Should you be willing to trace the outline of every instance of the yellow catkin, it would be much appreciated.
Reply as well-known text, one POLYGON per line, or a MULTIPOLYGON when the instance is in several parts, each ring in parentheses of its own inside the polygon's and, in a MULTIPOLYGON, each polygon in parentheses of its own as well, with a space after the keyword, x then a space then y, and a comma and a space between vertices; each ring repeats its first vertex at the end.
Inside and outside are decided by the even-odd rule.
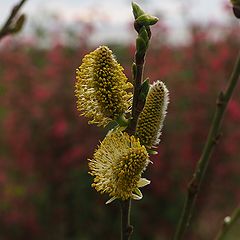
POLYGON ((75 94, 77 98, 77 108, 81 113, 83 115, 91 119, 88 123, 95 123, 99 126, 104 126, 122 114, 129 111, 131 104, 132 93, 127 92, 127 90, 131 89, 132 85, 127 79, 123 72, 123 68, 117 62, 109 48, 105 46, 101 46, 94 51, 88 54, 83 58, 81 66, 76 71, 76 75, 75 94))
MULTIPOLYGON (((111 197, 115 199, 118 198, 125 200, 130 198, 134 198, 134 194, 135 192, 141 184, 139 184, 142 180, 141 176, 146 167, 149 163, 148 154, 145 147, 141 145, 138 139, 125 133, 118 131, 111 131, 105 138, 100 145, 96 151, 94 155, 93 159, 89 160, 89 165, 90 173, 94 178, 94 182, 92 185, 98 192, 103 193, 107 193, 111 197)), ((147 184, 141 185, 143 186, 147 184)))
POLYGON ((149 92, 147 96, 145 105, 139 117, 136 130, 136 136, 140 139, 140 143, 148 147, 156 146, 160 141, 161 131, 166 114, 167 107, 169 102, 168 91, 164 83, 160 81, 156 81, 150 88, 149 92))

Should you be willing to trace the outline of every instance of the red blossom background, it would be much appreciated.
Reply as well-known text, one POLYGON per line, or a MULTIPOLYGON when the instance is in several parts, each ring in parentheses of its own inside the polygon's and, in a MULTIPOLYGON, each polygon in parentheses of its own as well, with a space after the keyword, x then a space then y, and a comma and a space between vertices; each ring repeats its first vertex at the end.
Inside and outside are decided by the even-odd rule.
MULTIPOLYGON (((84 55, 94 48, 87 43, 93 29, 87 25, 83 38, 78 39, 79 43, 77 47, 65 46, 56 41, 51 48, 40 48, 33 43, 8 39, 0 47, 0 74, 0 147, 0 239, 8 240, 21 239, 47 240, 100 239, 110 240, 119 238, 120 213, 117 201, 108 206, 104 204, 108 197, 97 194, 91 187, 92 178, 87 173, 87 159, 91 158, 94 150, 107 131, 87 124, 87 120, 77 114, 74 93, 75 69, 79 66, 84 55)), ((183 203, 188 182, 201 152, 208 130, 219 91, 225 86, 240 46, 239 27, 227 28, 219 27, 224 36, 216 40, 211 39, 212 26, 204 28, 196 25, 191 25, 191 41, 183 46, 172 46, 165 42, 165 33, 160 26, 156 27, 151 46, 146 59, 145 75, 152 81, 160 79, 165 82, 170 92, 170 102, 159 149, 159 155, 152 157, 153 163, 144 175, 150 179, 152 184, 143 189, 144 199, 138 202, 134 201, 132 211, 132 222, 135 226, 133 240, 170 239, 176 227, 183 203)), ((240 200, 239 184, 240 180, 240 144, 240 99, 238 86, 227 110, 222 129, 222 136, 214 154, 198 201, 192 224, 186 239, 212 240, 221 226, 224 217, 236 207, 240 200)), ((134 44, 125 45, 109 44, 120 62, 124 66, 126 75, 131 79, 130 68, 134 51, 134 44)), ((232 239, 237 239, 237 232, 232 239)))

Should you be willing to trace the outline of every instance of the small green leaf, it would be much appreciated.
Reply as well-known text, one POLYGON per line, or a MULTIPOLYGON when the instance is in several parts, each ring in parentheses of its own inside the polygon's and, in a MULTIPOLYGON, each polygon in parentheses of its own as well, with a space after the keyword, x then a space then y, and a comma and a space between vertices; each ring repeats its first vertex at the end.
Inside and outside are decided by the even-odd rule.
POLYGON ((145 178, 141 178, 137 184, 138 189, 139 187, 143 187, 149 184, 150 184, 150 180, 149 180, 145 178))
POLYGON ((150 88, 149 79, 148 77, 147 79, 145 79, 141 86, 140 93, 140 95, 139 96, 142 101, 145 102, 147 96, 150 88))
POLYGON ((25 22, 26 18, 24 14, 22 14, 17 20, 14 27, 12 27, 10 31, 13 33, 17 33, 22 30, 23 26, 25 22))
POLYGON ((118 198, 115 196, 111 198, 105 203, 106 205, 111 203, 112 202, 118 198))
POLYGON ((132 2, 132 7, 134 18, 137 19, 137 18, 145 13, 140 7, 139 5, 134 2, 132 2))
POLYGON ((147 47, 148 45, 149 40, 148 33, 145 26, 143 26, 140 30, 139 34, 139 38, 140 36, 144 41, 147 47))
POLYGON ((132 194, 132 199, 137 200, 141 200, 143 196, 141 192, 137 187, 136 190, 135 188, 132 194))
POLYGON ((155 150, 151 149, 147 149, 147 151, 148 153, 153 155, 157 155, 159 153, 155 150))
POLYGON ((136 22, 137 23, 141 25, 147 26, 156 24, 157 23, 159 19, 156 17, 152 16, 148 14, 144 14, 140 16, 135 20, 136 22))
POLYGON ((134 189, 134 193, 140 197, 141 199, 143 196, 139 188, 135 188, 137 189, 134 189))
POLYGON ((138 37, 137 36, 136 43, 136 49, 137 51, 140 55, 145 54, 147 47, 147 46, 144 40, 142 39, 144 38, 138 37))
POLYGON ((124 114, 121 115, 115 120, 118 124, 119 126, 124 127, 128 126, 129 122, 129 120, 125 118, 124 114))

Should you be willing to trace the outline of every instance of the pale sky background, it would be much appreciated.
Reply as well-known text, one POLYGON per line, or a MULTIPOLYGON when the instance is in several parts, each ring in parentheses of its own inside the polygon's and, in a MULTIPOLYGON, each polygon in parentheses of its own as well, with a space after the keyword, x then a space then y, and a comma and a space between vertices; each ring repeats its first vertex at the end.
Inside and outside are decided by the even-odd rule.
MULTIPOLYGON (((131 0, 28 0, 22 10, 28 17, 28 24, 26 28, 27 29, 36 21, 51 28, 48 16, 53 14, 61 17, 61 24, 68 25, 77 21, 78 20, 89 22, 94 21, 96 26, 97 31, 94 37, 94 40, 100 43, 110 39, 124 41, 132 37, 128 35, 129 29, 126 23, 132 22, 133 18, 131 10, 131 0)), ((210 22, 226 23, 229 19, 229 15, 224 10, 224 6, 230 5, 228 0, 135 0, 146 12, 160 16, 162 21, 171 29, 172 38, 179 39, 183 38, 186 34, 185 29, 186 22, 190 20, 199 22, 203 24, 210 22)), ((2 23, 7 16, 11 8, 18 0, 0 0, 0 23, 2 23)))

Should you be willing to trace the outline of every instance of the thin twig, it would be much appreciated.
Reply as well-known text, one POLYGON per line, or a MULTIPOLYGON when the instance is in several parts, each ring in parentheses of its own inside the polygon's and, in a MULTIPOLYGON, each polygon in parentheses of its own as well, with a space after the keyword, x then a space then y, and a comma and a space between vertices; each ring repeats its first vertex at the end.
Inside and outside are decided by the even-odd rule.
POLYGON ((135 53, 136 71, 136 75, 133 80, 134 82, 134 91, 132 109, 132 118, 127 130, 127 131, 130 135, 134 135, 135 134, 137 122, 139 115, 141 112, 143 108, 143 106, 139 101, 140 87, 141 89, 143 71, 145 58, 145 54, 141 59, 138 59, 137 57, 135 53))
POLYGON ((220 128, 224 113, 228 103, 230 99, 237 84, 239 78, 240 72, 240 53, 237 59, 232 73, 230 77, 228 86, 225 91, 220 93, 216 104, 216 108, 209 133, 205 145, 203 149, 202 154, 197 164, 195 171, 188 187, 188 191, 181 217, 173 240, 178 240, 183 239, 184 234, 189 225, 192 214, 195 206, 195 202, 203 179, 204 179, 205 175, 209 162, 210 157, 213 151, 213 149, 217 142, 220 136, 220 128))
MULTIPOLYGON (((130 123, 126 131, 128 134, 133 135, 135 134, 137 122, 139 115, 143 107, 141 103, 140 105, 138 100, 139 98, 140 89, 142 81, 143 69, 144 65, 145 55, 141 59, 137 59, 136 54, 135 55, 136 69, 136 73, 133 80, 134 84, 133 104, 132 105, 132 118, 130 123)), ((130 223, 131 200, 131 199, 129 199, 125 201, 122 201, 121 205, 122 219, 122 240, 129 240, 133 230, 133 226, 130 223)))
POLYGON ((11 13, 4 24, 3 25, 0 31, 0 39, 1 39, 6 36, 12 33, 12 26, 11 26, 17 15, 19 11, 23 5, 26 1, 27 0, 21 0, 19 3, 14 6, 11 12, 11 13))
MULTIPOLYGON (((136 50, 135 57, 135 62, 136 70, 133 74, 134 91, 133 96, 132 110, 131 119, 130 123, 126 130, 126 132, 130 135, 135 135, 138 118, 144 106, 139 100, 140 91, 143 77, 143 72, 145 60, 145 53, 139 57, 139 56, 136 50)), ((122 219, 122 240, 129 240, 131 235, 133 231, 133 226, 131 226, 130 222, 131 200, 132 199, 127 199, 129 200, 124 201, 121 203, 122 219)))
POLYGON ((222 227, 218 233, 216 238, 214 239, 217 240, 222 240, 227 239, 226 237, 228 233, 234 225, 240 218, 240 206, 238 206, 234 211, 231 216, 227 216, 224 220, 224 222, 222 226, 222 227))
POLYGON ((130 223, 130 214, 131 204, 131 200, 125 200, 127 201, 122 201, 120 202, 121 206, 121 227, 122 225, 121 234, 121 239, 124 240, 128 240, 133 231, 133 227, 130 223))

